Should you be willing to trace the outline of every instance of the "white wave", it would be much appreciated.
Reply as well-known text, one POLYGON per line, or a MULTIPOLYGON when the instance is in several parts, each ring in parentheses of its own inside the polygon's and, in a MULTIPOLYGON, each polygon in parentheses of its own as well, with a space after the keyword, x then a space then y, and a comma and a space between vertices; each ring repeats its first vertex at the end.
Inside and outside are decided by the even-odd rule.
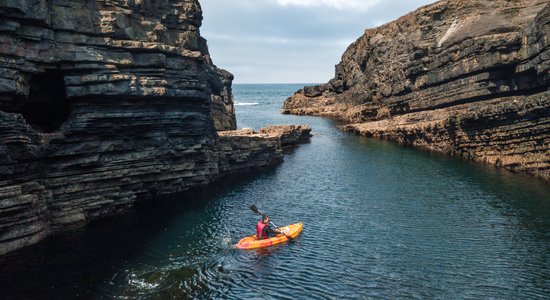
POLYGON ((153 290, 157 288, 161 284, 157 283, 150 283, 141 278, 133 278, 129 280, 129 284, 139 290, 145 291, 148 290, 153 290))
POLYGON ((235 102, 234 105, 237 106, 254 106, 259 105, 259 103, 255 102, 235 102))

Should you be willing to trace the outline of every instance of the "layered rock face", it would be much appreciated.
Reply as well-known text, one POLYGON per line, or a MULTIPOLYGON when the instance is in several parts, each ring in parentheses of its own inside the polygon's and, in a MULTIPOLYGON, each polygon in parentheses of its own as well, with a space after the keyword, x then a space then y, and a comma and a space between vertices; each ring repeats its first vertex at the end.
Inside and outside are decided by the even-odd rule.
POLYGON ((160 195, 179 192, 208 183, 224 175, 249 168, 279 163, 282 157, 276 141, 258 141, 245 151, 235 143, 219 138, 215 130, 235 129, 236 125, 231 90, 232 75, 212 64, 205 40, 199 35, 202 13, 198 0, 0 0, 0 254, 34 243, 59 230, 123 211, 139 200, 155 199, 160 195), (256 162, 244 166, 229 154, 234 152, 260 153, 248 157, 256 162))
POLYGON ((222 131, 218 134, 223 137, 229 136, 256 137, 264 138, 268 140, 274 139, 278 140, 281 148, 290 147, 309 142, 312 136, 311 131, 311 127, 307 125, 274 125, 262 128, 257 132, 251 129, 246 129, 230 131, 222 131))
POLYGON ((226 131, 219 131, 220 138, 219 145, 221 160, 220 168, 222 173, 227 174, 236 173, 260 167, 268 166, 283 161, 283 150, 286 148, 309 142, 311 137, 311 128, 306 125, 276 125, 259 129, 259 133, 249 129, 226 131))
POLYGON ((303 143, 308 143, 311 137, 311 127, 307 125, 275 125, 260 129, 259 134, 270 136, 276 136, 280 138, 282 147, 292 146, 303 143))
POLYGON ((488 163, 550 179, 550 45, 550 3, 545 0, 508 1, 448 0, 429 5, 388 24, 369 30, 347 49, 336 69, 336 77, 326 84, 304 88, 286 101, 282 113, 322 115, 337 117, 350 123, 345 129, 364 135, 379 137, 488 163))

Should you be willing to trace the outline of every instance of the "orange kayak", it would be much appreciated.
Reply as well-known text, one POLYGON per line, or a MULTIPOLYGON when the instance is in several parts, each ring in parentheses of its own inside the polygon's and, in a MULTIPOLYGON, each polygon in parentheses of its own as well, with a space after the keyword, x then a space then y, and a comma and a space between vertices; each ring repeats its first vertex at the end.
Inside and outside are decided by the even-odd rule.
MULTIPOLYGON (((271 238, 258 240, 256 235, 249 236, 242 239, 235 245, 239 249, 254 249, 267 247, 279 244, 288 241, 288 239, 284 234, 278 234, 271 238)), ((295 224, 284 226, 286 227, 280 227, 288 237, 294 238, 298 236, 301 232, 304 224, 300 222, 295 224)))

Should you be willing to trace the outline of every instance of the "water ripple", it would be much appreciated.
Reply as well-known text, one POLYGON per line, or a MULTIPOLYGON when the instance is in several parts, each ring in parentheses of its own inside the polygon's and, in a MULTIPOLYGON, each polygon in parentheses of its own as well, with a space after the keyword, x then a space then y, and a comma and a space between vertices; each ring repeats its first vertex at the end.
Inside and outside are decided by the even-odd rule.
POLYGON ((315 135, 312 142, 293 150, 279 167, 249 176, 235 176, 201 191, 189 193, 169 203, 143 208, 132 221, 95 227, 87 231, 59 237, 2 267, 0 280, 3 296, 8 298, 193 299, 548 299, 550 289, 550 187, 530 178, 393 145, 388 143, 351 136, 337 130, 332 121, 319 118, 278 115, 279 103, 298 86, 237 86, 234 91, 240 101, 261 105, 236 107, 240 126, 257 129, 268 123, 310 123, 315 135), (248 208, 254 203, 270 214, 273 221, 282 225, 302 221, 305 225, 303 233, 293 242, 257 251, 241 251, 232 247, 239 239, 253 233, 257 217, 248 208))

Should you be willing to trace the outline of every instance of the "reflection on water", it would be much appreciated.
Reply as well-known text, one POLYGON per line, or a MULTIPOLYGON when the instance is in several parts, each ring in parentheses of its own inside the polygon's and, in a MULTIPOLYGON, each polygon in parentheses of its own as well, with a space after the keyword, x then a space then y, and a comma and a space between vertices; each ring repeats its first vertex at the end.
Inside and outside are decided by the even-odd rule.
POLYGON ((14 299, 44 298, 149 299, 228 298, 232 299, 273 298, 281 299, 446 298, 541 299, 547 297, 550 289, 550 186, 535 179, 484 166, 346 134, 336 129, 332 121, 319 118, 278 115, 282 100, 299 87, 290 85, 236 85, 234 94, 243 102, 260 104, 238 107, 239 126, 257 128, 270 123, 310 124, 314 131, 313 141, 291 151, 282 165, 261 172, 228 178, 206 189, 187 193, 140 207, 127 215, 80 230, 56 236, 36 246, 16 253, 1 261, 0 284, 1 298, 14 299), (296 241, 262 250, 240 251, 233 247, 240 238, 254 233, 257 217, 248 208, 255 203, 280 225, 304 221, 304 230, 296 241))

